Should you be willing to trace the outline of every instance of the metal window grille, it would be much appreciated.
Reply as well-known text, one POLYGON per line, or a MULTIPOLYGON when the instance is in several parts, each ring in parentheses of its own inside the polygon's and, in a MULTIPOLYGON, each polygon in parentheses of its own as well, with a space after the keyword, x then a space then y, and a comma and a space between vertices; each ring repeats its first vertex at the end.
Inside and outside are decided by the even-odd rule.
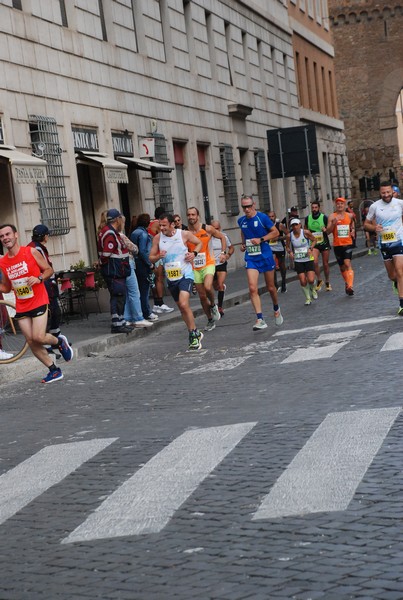
MULTIPOLYGON (((155 206, 161 206, 169 213, 173 212, 173 199, 171 187, 171 176, 169 172, 152 170, 152 183, 155 206)), ((149 136, 155 138, 155 161, 162 164, 169 165, 168 160, 166 144, 166 139, 162 134, 154 133, 149 136)))
POLYGON ((68 22, 67 15, 66 11, 65 0, 59 0, 61 16, 62 24, 64 27, 68 27, 68 22))
POLYGON ((267 211, 271 210, 270 193, 267 169, 265 157, 265 152, 262 148, 254 152, 255 167, 256 173, 256 177, 258 189, 259 203, 259 208, 263 211, 267 211))
POLYGON ((103 0, 98 0, 100 18, 101 22, 102 36, 103 41, 107 41, 107 32, 105 19, 103 3, 103 0))
POLYGON ((67 198, 61 153, 62 153, 55 119, 43 116, 29 115, 29 124, 33 154, 47 161, 47 184, 37 183, 37 190, 41 222, 49 228, 51 235, 66 235, 70 232, 67 198))
POLYGON ((296 191, 298 206, 301 210, 302 209, 306 208, 307 204, 307 196, 305 184, 305 177, 301 175, 295 176, 296 191))
POLYGON ((227 216, 235 216, 239 215, 239 207, 235 173, 235 168, 233 156, 233 150, 231 145, 225 145, 220 148, 220 160, 222 176, 224 190, 224 194, 227 216))

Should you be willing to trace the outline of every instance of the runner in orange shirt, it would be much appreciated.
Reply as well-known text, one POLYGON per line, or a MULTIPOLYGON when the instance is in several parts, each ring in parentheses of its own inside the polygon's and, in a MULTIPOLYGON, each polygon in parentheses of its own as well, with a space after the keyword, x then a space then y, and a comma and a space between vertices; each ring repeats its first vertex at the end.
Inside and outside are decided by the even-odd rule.
POLYGON ((351 262, 352 258, 353 240, 355 236, 355 228, 354 219, 352 215, 346 211, 346 204, 347 202, 345 198, 340 197, 335 200, 335 205, 336 211, 329 216, 328 224, 326 232, 333 234, 333 239, 334 251, 340 270, 342 276, 345 282, 345 291, 347 295, 352 296, 354 295, 353 285, 354 281, 354 273, 351 262))
MULTIPOLYGON (((222 250, 220 257, 221 262, 225 262, 226 258, 226 239, 223 233, 217 230, 210 225, 201 224, 199 210, 195 207, 190 207, 187 211, 187 215, 189 226, 189 231, 197 237, 203 243, 202 248, 195 258, 193 265, 195 285, 199 296, 202 307, 207 317, 208 321, 204 331, 212 331, 216 326, 215 322, 219 320, 221 316, 215 301, 213 283, 215 271, 215 260, 213 252, 209 248, 210 239, 213 236, 221 240, 222 250)), ((190 251, 194 251, 194 246, 189 244, 190 251)))

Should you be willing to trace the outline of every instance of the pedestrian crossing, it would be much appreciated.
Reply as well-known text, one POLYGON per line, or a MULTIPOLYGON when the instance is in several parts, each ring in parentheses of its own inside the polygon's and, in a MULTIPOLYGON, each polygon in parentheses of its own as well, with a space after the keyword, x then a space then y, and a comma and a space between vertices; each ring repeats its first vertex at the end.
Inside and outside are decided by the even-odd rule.
MULTIPOLYGON (((349 345, 356 339, 365 334, 363 327, 367 325, 376 325, 397 320, 402 321, 401 317, 394 317, 387 316, 359 320, 348 322, 340 322, 295 329, 283 329, 273 334, 273 339, 249 344, 239 350, 233 348, 229 349, 228 353, 242 352, 241 356, 234 356, 198 365, 181 373, 181 375, 208 373, 214 371, 220 371, 233 370, 240 366, 254 354, 271 353, 270 360, 272 364, 279 364, 283 365, 315 361, 333 358, 341 349, 349 345), (291 337, 292 341, 287 345, 278 343, 287 336, 291 337), (313 340, 311 336, 318 334, 313 340), (309 341, 304 343, 306 337, 309 341)), ((403 350, 403 333, 392 333, 378 350, 379 352, 396 351, 403 350)), ((377 351, 376 346, 372 344, 373 352, 377 351)))
MULTIPOLYGON (((264 427, 257 428, 257 421, 212 427, 190 429, 181 434, 159 452, 100 503, 99 507, 60 542, 66 544, 127 536, 156 534, 166 527, 179 509, 216 469, 221 464, 221 473, 227 469, 231 470, 231 461, 225 462, 228 456, 245 438, 261 444, 260 436, 264 431, 264 427)), ((275 519, 290 516, 301 516, 313 513, 346 510, 354 496, 356 490, 400 413, 401 407, 340 412, 327 415, 273 485, 269 493, 261 500, 262 489, 267 490, 265 478, 259 472, 259 481, 253 481, 256 511, 250 516, 251 520, 275 519)), ((47 446, 0 477, 0 526, 38 498, 44 503, 46 493, 53 485, 62 485, 66 477, 114 443, 118 442, 118 438, 102 438, 92 440, 47 446)), ((249 470, 245 469, 238 486, 248 486, 249 470)), ((251 460, 247 450, 243 447, 245 465, 251 460)), ((270 477, 270 455, 267 459, 267 477, 270 477)))

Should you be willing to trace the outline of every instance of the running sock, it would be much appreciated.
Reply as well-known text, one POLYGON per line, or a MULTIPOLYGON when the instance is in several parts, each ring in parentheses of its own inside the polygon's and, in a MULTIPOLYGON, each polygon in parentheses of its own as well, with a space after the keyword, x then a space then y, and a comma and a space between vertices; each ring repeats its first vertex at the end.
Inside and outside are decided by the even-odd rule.
POLYGON ((224 291, 218 291, 218 307, 222 309, 224 296, 224 291))
POLYGON ((346 284, 348 285, 347 276, 347 271, 341 271, 341 274, 343 278, 344 279, 346 284))
POLYGON ((154 300, 154 305, 158 306, 162 306, 163 302, 163 298, 159 297, 155 297, 154 300))
POLYGON ((279 306, 278 304, 274 305, 273 303, 273 308, 274 312, 277 312, 279 310, 279 306))
POLYGON ((306 300, 310 300, 311 299, 310 294, 310 290, 308 286, 308 285, 302 287, 303 292, 306 298, 306 300))
POLYGON ((263 319, 263 313, 256 313, 257 319, 263 319))
POLYGON ((316 288, 316 286, 314 282, 313 284, 309 284, 309 288, 311 292, 315 290, 316 288))
POLYGON ((399 298, 400 307, 402 307, 403 309, 403 298, 399 298))
POLYGON ((350 270, 345 271, 345 276, 346 274, 345 280, 347 284, 347 286, 351 288, 353 287, 354 279, 354 272, 352 269, 348 269, 350 270))
POLYGON ((51 366, 49 366, 49 371, 52 372, 58 370, 58 368, 53 362, 51 366))

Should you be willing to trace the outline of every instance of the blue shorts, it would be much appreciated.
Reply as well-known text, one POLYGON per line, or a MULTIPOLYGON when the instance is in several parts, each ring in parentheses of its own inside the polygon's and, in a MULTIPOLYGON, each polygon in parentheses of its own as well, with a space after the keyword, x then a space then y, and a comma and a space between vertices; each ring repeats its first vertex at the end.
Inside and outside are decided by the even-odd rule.
POLYGON ((275 262, 273 256, 266 257, 262 255, 253 258, 246 256, 245 261, 245 269, 255 269, 260 273, 264 273, 269 271, 273 271, 275 268, 275 262))
POLYGON ((168 279, 168 288, 175 302, 178 302, 180 293, 182 291, 188 292, 190 294, 192 291, 193 283, 194 283, 193 279, 183 277, 176 281, 170 282, 168 279))

